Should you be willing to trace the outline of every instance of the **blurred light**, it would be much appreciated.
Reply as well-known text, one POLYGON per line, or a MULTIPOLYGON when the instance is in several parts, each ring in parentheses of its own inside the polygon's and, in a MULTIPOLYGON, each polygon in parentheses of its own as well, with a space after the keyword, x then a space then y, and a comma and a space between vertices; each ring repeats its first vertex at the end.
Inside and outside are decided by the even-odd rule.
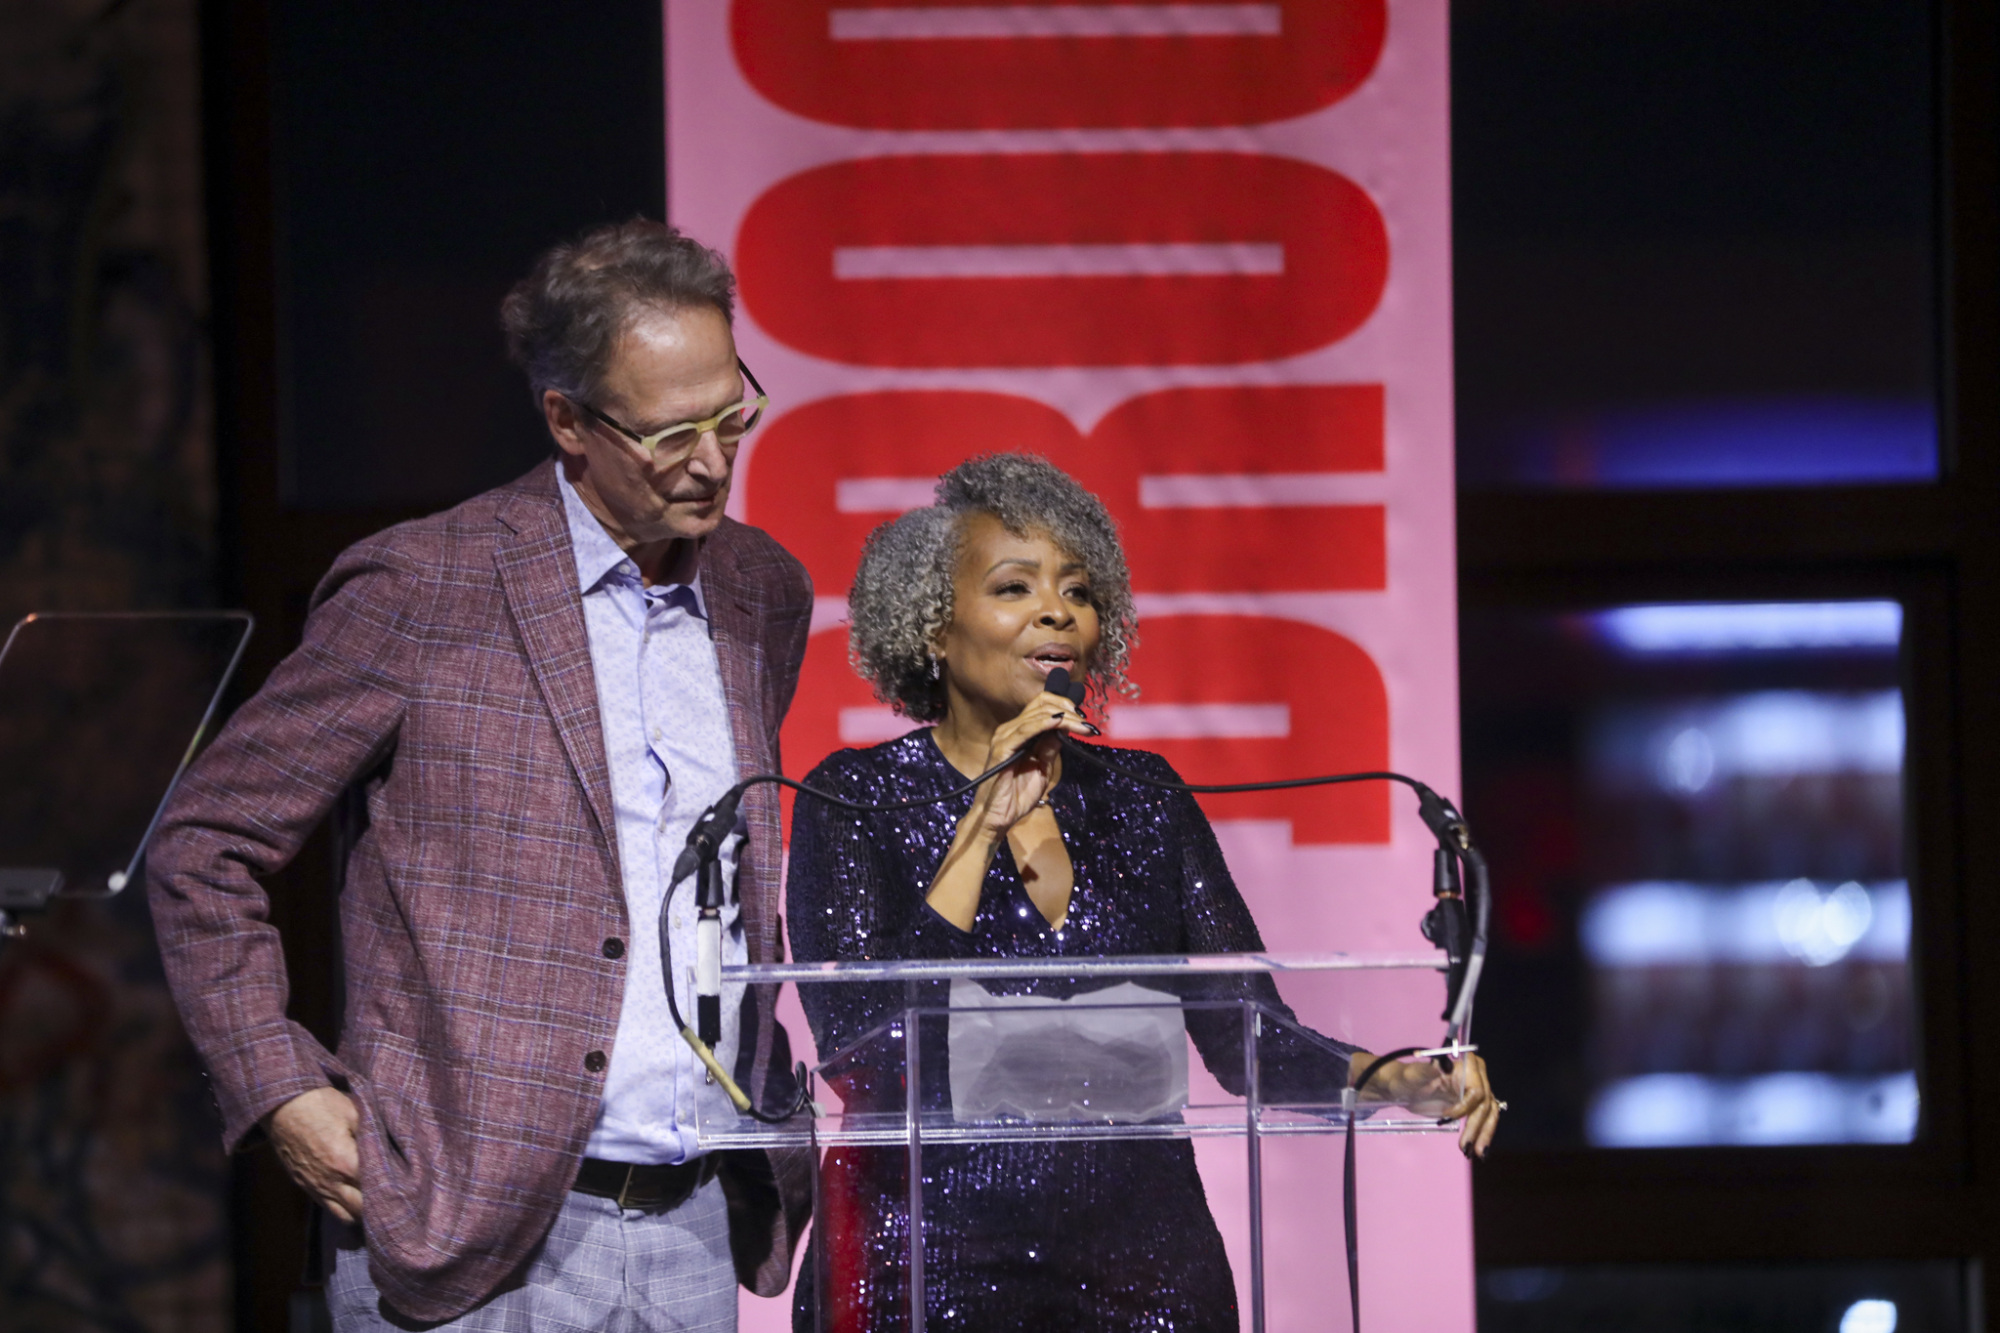
POLYGON ((1665 747, 1659 768, 1663 784, 1670 789, 1692 795, 1706 789, 1716 770, 1716 757, 1713 741, 1700 727, 1687 727, 1678 733, 1665 747))
POLYGON ((1779 890, 1773 908, 1779 935, 1789 953, 1818 968, 1839 961, 1867 932, 1874 916, 1869 893, 1856 882, 1847 882, 1824 894, 1810 880, 1794 879, 1779 890))
POLYGON ((1902 607, 1894 601, 1812 603, 1643 605, 1616 608, 1595 614, 1590 620, 1616 645, 1634 653, 1712 653, 1853 648, 1894 649, 1900 644, 1902 607))
POLYGON ((1891 1301, 1880 1299, 1864 1299, 1855 1302, 1843 1313, 1839 1327, 1839 1333, 1895 1333, 1898 1323, 1898 1307, 1891 1301))
POLYGON ((1718 767, 1749 775, 1784 776, 1810 772, 1900 772, 1905 748, 1901 692, 1892 690, 1858 698, 1842 698, 1798 692, 1770 692, 1747 696, 1722 706, 1718 720, 1718 767))
POLYGON ((1877 1077, 1849 1077, 1794 1071, 1733 1080, 1686 1073, 1644 1075, 1607 1084, 1595 1097, 1587 1115, 1587 1136, 1595 1147, 1665 1147, 1718 1145, 1775 1145, 1854 1142, 1907 1143, 1915 1138, 1920 1100, 1913 1071, 1877 1077))
POLYGON ((1520 486, 1571 489, 1630 489, 1917 482, 1934 480, 1938 474, 1938 433, 1934 406, 1924 401, 1821 397, 1681 403, 1527 423, 1476 451, 1495 480, 1520 486))
POLYGON ((1723 951, 1710 920, 1720 893, 1693 885, 1648 883, 1614 887, 1588 900, 1579 918, 1579 933, 1585 955, 1594 966, 1601 968, 1718 961, 1723 951))
POLYGON ((1603 1087, 1593 1100, 1588 1117, 1588 1139, 1594 1146, 1627 1147, 1697 1146, 1717 1142, 1712 1127, 1713 1079, 1698 1074, 1654 1074, 1618 1081, 1603 1087))
POLYGON ((1678 797, 1694 796, 1729 778, 1787 778, 1803 774, 1897 774, 1903 769, 1905 722, 1901 692, 1893 689, 1864 694, 1799 691, 1764 691, 1711 701, 1613 707, 1600 714, 1591 734, 1591 764, 1601 775, 1631 777, 1678 797))
POLYGON ((1562 1272, 1552 1268, 1531 1267, 1490 1269, 1480 1277, 1487 1296, 1494 1300, 1511 1304, 1543 1301, 1556 1294, 1562 1288, 1562 1272))
POLYGON ((1906 881, 1885 881, 1867 887, 1852 881, 1822 889, 1807 879, 1778 884, 1710 885, 1669 882, 1646 882, 1613 886, 1590 898, 1579 917, 1579 934, 1585 956, 1595 968, 1735 963, 1764 964, 1800 962, 1822 967, 1850 956, 1874 962, 1906 962, 1910 937, 1909 891, 1906 881))
POLYGON ((1853 1094, 1821 1073, 1784 1072, 1746 1080, 1728 1095, 1715 1097, 1713 1117, 1716 1129, 1728 1142, 1767 1145, 1837 1142, 1845 1141, 1846 1102, 1853 1094))

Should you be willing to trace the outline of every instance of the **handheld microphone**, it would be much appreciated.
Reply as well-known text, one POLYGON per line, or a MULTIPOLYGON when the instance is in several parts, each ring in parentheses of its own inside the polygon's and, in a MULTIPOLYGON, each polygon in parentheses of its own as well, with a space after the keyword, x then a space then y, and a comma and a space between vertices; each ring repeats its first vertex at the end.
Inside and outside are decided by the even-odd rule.
MULTIPOLYGON (((752 1104, 711 1051, 721 1032, 720 910, 724 897, 718 854, 734 826, 740 798, 753 786, 775 783, 838 808, 866 813, 887 813, 937 804, 969 792, 1018 762, 1018 754, 1010 756, 946 791, 882 802, 861 801, 816 789, 778 773, 757 774, 742 780, 698 820, 677 860, 659 911, 662 969, 669 1009, 682 1036, 741 1112, 765 1123, 779 1124, 804 1110, 809 1100, 803 1065, 798 1066, 798 1088, 790 1109, 771 1114, 752 1104), (696 992, 700 1033, 681 1016, 673 974, 670 907, 675 889, 690 874, 696 874, 698 897, 696 992)), ((1074 757, 1143 786, 1198 795, 1297 789, 1369 781, 1392 781, 1409 787, 1418 797, 1420 818, 1439 844, 1433 878, 1434 907, 1424 923, 1424 935, 1447 953, 1447 1046, 1457 1048, 1467 1040, 1474 998, 1482 975, 1491 906, 1489 868, 1463 817, 1450 801, 1416 779, 1391 771, 1359 772, 1257 782, 1198 784, 1133 771, 1109 762, 1101 750, 1063 736, 1063 745, 1074 757)), ((1044 688, 1081 706, 1088 690, 1063 666, 1049 671, 1044 688)))
POLYGON ((1087 687, 1082 683, 1072 683, 1070 672, 1066 667, 1056 666, 1048 673, 1046 688, 1047 692, 1068 697, 1074 705, 1080 709, 1087 694, 1087 687))

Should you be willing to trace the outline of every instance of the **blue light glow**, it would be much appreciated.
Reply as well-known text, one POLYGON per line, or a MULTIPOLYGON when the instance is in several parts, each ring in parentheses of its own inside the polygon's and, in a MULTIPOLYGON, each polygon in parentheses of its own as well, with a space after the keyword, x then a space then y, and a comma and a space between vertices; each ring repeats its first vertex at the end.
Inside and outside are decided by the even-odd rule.
POLYGON ((1724 1145, 1773 1146, 1824 1143, 1907 1143, 1914 1139, 1918 1124, 1919 1096, 1914 1071, 1876 1077, 1846 1077, 1820 1073, 1790 1072, 1735 1079, 1685 1073, 1644 1075, 1611 1083, 1599 1090, 1588 1112, 1587 1135, 1594 1147, 1670 1147, 1724 1145))
POLYGON ((1742 885, 1647 882, 1614 886, 1592 897, 1580 914, 1579 933, 1585 955, 1596 968, 1726 964, 1781 964, 1797 961, 1816 968, 1850 958, 1873 962, 1905 962, 1908 957, 1912 919, 1907 882, 1817 884, 1803 878, 1786 882, 1742 885))
POLYGON ((1839 1333, 1895 1333, 1898 1323, 1898 1308, 1892 1301, 1881 1299, 1864 1299, 1855 1302, 1843 1313, 1839 1327, 1839 1333))
POLYGON ((1808 603, 1729 603, 1636 605, 1606 610, 1590 618, 1599 631, 1616 646, 1636 654, 1756 652, 1846 649, 1894 650, 1901 641, 1902 607, 1892 600, 1808 603))
POLYGON ((1670 704, 1624 705, 1605 711, 1591 729, 1590 768, 1614 785, 1647 785, 1677 797, 1693 797, 1722 782, 1740 778, 1787 779, 1805 775, 1864 774, 1895 775, 1902 771, 1906 737, 1901 691, 1889 690, 1860 694, 1784 690, 1670 704))
POLYGON ((1534 422, 1472 450, 1469 467, 1476 480, 1519 486, 1565 489, 1650 489, 1926 482, 1938 477, 1938 425, 1933 405, 1925 401, 1822 397, 1679 403, 1534 422))

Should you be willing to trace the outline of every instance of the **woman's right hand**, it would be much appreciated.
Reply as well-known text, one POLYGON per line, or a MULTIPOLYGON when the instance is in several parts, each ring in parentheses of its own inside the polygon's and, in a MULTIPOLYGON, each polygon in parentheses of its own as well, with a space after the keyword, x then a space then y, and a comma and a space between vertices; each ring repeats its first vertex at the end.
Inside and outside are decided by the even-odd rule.
POLYGON ((981 784, 925 896, 932 909, 960 930, 972 929, 987 869, 1009 831, 1042 802, 1061 777, 1060 733, 1097 734, 1068 698, 1044 691, 1031 700, 1018 716, 994 730, 982 772, 1016 755, 1019 760, 981 784))
POLYGON ((1061 779, 1060 735, 1064 734, 1097 735, 1069 698, 1044 691, 1031 700, 1020 714, 994 731, 981 772, 991 768, 1013 755, 1019 755, 1018 761, 981 785, 961 829, 961 834, 996 841, 1038 806, 1061 779))

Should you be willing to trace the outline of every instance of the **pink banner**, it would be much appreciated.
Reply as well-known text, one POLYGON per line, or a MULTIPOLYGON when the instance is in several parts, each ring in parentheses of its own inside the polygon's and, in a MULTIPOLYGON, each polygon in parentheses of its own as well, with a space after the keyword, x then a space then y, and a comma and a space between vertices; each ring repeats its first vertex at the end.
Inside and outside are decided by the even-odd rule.
MULTIPOLYGON (((905 729, 846 668, 843 596, 867 531, 928 498, 931 480, 964 457, 1004 447, 1047 454, 1105 499, 1126 536, 1142 621, 1132 672, 1143 695, 1107 710, 1110 739, 1162 751, 1189 779, 1216 782, 1388 766, 1457 792, 1447 29, 1446 0, 1282 0, 1278 3, 981 5, 883 0, 666 0, 670 217, 731 255, 741 283, 738 347, 775 399, 771 419, 745 442, 730 511, 769 530, 809 565, 820 598, 807 668, 783 744, 795 777, 836 746, 875 743, 905 729)), ((1205 799, 1244 893, 1273 948, 1412 952, 1428 897, 1430 841, 1406 792, 1350 787, 1205 799)), ((1469 1174, 1446 1136, 1383 1136, 1361 1154, 1365 1320, 1376 1328, 1472 1329, 1469 1174)), ((1338 1178, 1313 1170, 1268 1182, 1269 1262, 1316 1273, 1275 1289, 1271 1329, 1340 1327, 1338 1178)), ((1442 985, 1381 987, 1334 1014, 1300 1001, 1304 1019, 1375 1050, 1436 1039, 1442 985)), ((1241 1187, 1203 1146, 1212 1202, 1242 1278, 1241 1187)), ((744 1301, 745 1329, 786 1328, 788 1302, 744 1301)))

